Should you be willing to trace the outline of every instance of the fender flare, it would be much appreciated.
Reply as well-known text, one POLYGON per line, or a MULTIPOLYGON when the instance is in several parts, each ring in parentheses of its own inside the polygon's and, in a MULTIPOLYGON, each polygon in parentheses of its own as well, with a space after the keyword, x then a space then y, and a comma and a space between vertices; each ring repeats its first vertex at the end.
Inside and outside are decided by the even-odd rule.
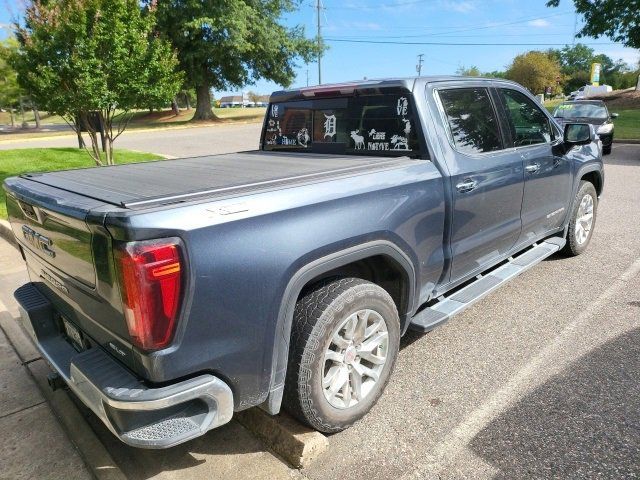
POLYGON ((591 164, 580 167, 576 174, 573 189, 573 193, 574 197, 577 192, 581 178, 586 174, 596 172, 600 178, 601 186, 604 187, 603 169, 600 164, 591 164))
MULTIPOLYGON (((288 362, 289 347, 294 311, 297 299, 304 286, 313 279, 336 268, 371 257, 380 255, 388 257, 395 261, 403 270, 407 278, 408 283, 407 300, 407 310, 413 310, 416 297, 416 274, 414 265, 409 256, 395 244, 386 240, 375 240, 326 255, 308 263, 294 273, 286 286, 280 306, 276 325, 270 376, 270 385, 267 399, 259 406, 271 414, 276 414, 280 411, 288 362)), ((400 312, 401 323, 408 312, 400 312)))
POLYGON ((573 208, 573 203, 579 187, 581 178, 586 174, 593 172, 597 173, 600 179, 602 187, 604 186, 603 169, 601 165, 596 163, 595 162, 579 167, 575 175, 572 190, 572 194, 570 198, 570 203, 565 216, 563 224, 563 236, 566 237, 573 208))

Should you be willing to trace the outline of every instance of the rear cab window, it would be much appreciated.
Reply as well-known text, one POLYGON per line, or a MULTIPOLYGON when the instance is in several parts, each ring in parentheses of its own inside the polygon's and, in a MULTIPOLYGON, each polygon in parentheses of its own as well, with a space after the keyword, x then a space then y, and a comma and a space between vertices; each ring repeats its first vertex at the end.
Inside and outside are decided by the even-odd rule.
POLYGON ((296 100, 270 104, 265 122, 262 147, 266 151, 288 151, 377 156, 407 156, 413 158, 423 158, 417 130, 419 127, 411 93, 361 95, 303 100, 296 100))

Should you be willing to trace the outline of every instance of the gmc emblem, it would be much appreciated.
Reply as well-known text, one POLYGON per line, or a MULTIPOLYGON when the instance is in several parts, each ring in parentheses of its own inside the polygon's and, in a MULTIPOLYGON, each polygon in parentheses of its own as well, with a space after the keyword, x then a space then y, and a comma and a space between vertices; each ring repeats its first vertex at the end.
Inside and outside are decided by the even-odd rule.
POLYGON ((51 257, 55 257, 55 253, 52 249, 53 241, 49 238, 45 236, 40 234, 31 228, 26 225, 23 225, 22 228, 23 235, 27 242, 37 249, 41 251, 47 255, 51 257))

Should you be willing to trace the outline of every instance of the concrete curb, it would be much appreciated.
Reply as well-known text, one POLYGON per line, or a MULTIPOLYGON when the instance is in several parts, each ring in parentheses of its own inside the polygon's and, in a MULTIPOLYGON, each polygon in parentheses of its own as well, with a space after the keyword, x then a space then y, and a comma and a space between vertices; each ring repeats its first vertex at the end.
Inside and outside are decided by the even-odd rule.
POLYGON ((94 477, 98 480, 126 480, 126 477, 90 427, 66 391, 59 390, 54 392, 48 385, 46 377, 52 370, 42 358, 28 335, 24 330, 18 320, 13 318, 4 305, 0 302, 0 326, 22 362, 26 366, 54 414, 94 477))
POLYGON ((281 413, 276 416, 271 416, 257 407, 235 413, 234 418, 246 428, 260 438, 276 453, 293 466, 297 468, 306 467, 328 448, 328 439, 319 432, 303 425, 285 413, 281 413))
POLYGON ((13 233, 13 231, 9 222, 3 219, 0 219, 0 237, 4 238, 7 242, 16 248, 18 248, 17 242, 13 233))
POLYGON ((640 139, 614 139, 614 145, 617 144, 640 144, 640 139))

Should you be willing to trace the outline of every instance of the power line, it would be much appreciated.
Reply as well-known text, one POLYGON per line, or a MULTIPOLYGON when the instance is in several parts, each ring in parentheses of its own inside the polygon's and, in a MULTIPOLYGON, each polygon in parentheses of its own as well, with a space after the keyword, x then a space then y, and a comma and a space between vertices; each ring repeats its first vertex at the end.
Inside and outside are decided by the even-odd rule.
MULTIPOLYGON (((409 45, 461 46, 564 46, 564 43, 507 43, 501 42, 497 43, 457 42, 459 43, 449 42, 425 42, 407 41, 361 40, 341 38, 326 38, 323 40, 330 42, 352 43, 373 44, 409 45)), ((598 43, 592 42, 590 43, 583 43, 583 45, 616 45, 616 42, 602 42, 598 43)))
MULTIPOLYGON (((455 38, 481 38, 504 37, 534 37, 565 36, 563 37, 569 36, 565 33, 549 34, 502 34, 496 33, 494 34, 468 35, 455 35, 455 38)), ((425 34, 413 35, 391 35, 387 36, 373 35, 346 35, 339 37, 343 39, 361 39, 365 40, 372 39, 401 39, 412 38, 431 37, 434 35, 430 33, 423 33, 425 34)))
POLYGON ((387 4, 365 5, 352 5, 330 6, 326 7, 331 10, 366 10, 376 8, 376 9, 387 8, 401 8, 407 6, 411 6, 422 3, 429 3, 433 0, 412 0, 414 1, 399 2, 387 4))

